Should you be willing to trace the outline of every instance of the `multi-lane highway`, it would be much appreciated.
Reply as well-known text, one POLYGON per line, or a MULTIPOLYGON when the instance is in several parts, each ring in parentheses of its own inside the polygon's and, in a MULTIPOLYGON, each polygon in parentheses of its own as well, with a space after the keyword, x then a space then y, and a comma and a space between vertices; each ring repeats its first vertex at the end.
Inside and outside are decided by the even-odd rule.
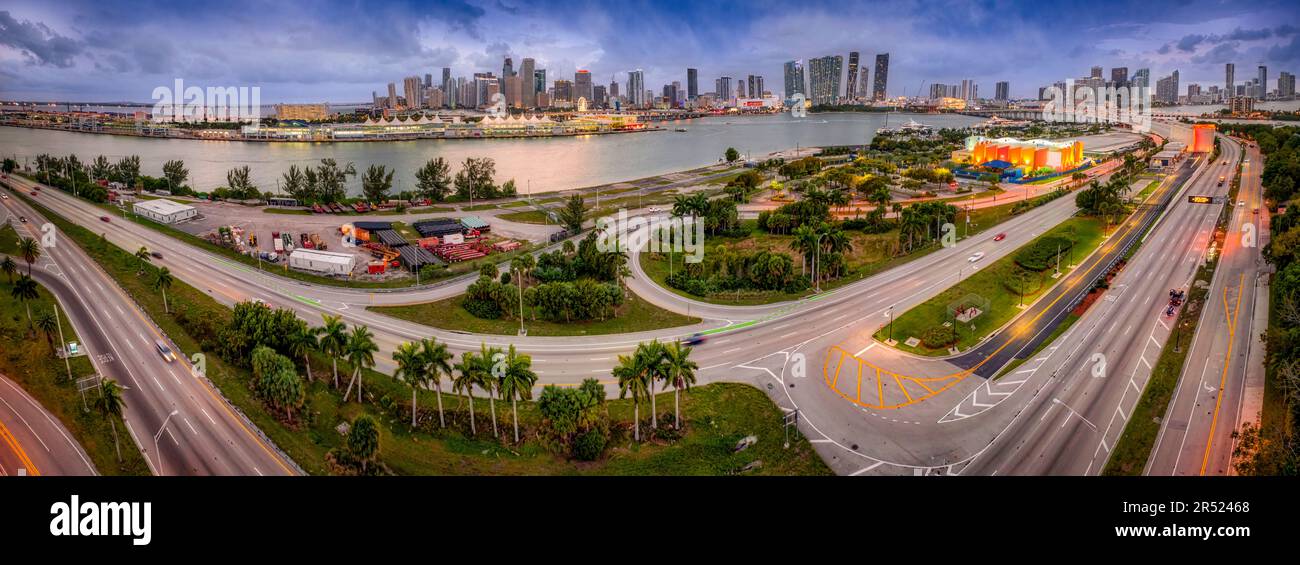
POLYGON ((60 422, 17 384, 4 375, 0 375, 0 476, 14 476, 97 475, 96 470, 84 450, 60 422))
MULTIPOLYGON (((1231 456, 1252 360, 1256 362, 1264 355, 1259 333, 1253 322, 1259 313, 1257 299, 1264 293, 1260 278, 1263 261, 1260 250, 1267 241, 1267 211, 1264 205, 1261 178, 1263 163, 1257 146, 1249 145, 1246 150, 1237 202, 1228 202, 1230 216, 1225 230, 1226 234, 1195 337, 1192 341, 1175 394, 1162 421, 1157 444, 1146 470, 1147 475, 1221 475, 1230 473, 1231 456)), ((1235 155, 1226 155, 1232 167, 1236 166, 1235 155)))
MULTIPOLYGON (((183 357, 168 362, 156 350, 156 342, 167 338, 105 272, 73 242, 56 232, 51 245, 46 246, 32 273, 35 279, 58 299, 82 341, 98 374, 116 380, 124 386, 126 431, 141 448, 154 474, 263 475, 298 474, 298 468, 261 435, 260 431, 223 399, 208 380, 194 373, 188 360, 183 357)), ((19 225, 21 235, 42 241, 42 215, 15 197, 2 202, 12 214, 26 216, 29 222, 19 225)))

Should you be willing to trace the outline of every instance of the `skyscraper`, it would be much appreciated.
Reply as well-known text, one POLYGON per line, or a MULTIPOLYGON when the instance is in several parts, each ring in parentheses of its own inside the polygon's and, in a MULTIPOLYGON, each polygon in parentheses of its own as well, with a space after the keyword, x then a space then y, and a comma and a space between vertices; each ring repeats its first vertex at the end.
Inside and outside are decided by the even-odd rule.
POLYGON ((1179 74, 1176 69, 1172 74, 1157 81, 1155 98, 1158 100, 1167 104, 1175 104, 1178 102, 1179 82, 1179 74))
POLYGON ((845 98, 851 101, 857 99, 857 78, 859 66, 859 52, 852 50, 849 54, 846 81, 845 88, 846 86, 845 98))
POLYGON ((607 89, 605 85, 593 85, 593 98, 591 106, 600 107, 608 106, 607 89))
POLYGON ((1285 98, 1294 97, 1295 93, 1295 75, 1284 71, 1279 73, 1278 80, 1278 85, 1277 89, 1279 97, 1285 98))
POLYGON ((881 101, 885 99, 887 94, 887 81, 889 61, 889 53, 884 53, 876 55, 875 70, 875 74, 872 97, 874 101, 881 101))
POLYGON ((593 100, 593 95, 591 75, 589 71, 585 70, 579 70, 575 72, 574 85, 574 101, 577 102, 579 98, 584 99, 590 104, 593 100))
POLYGON ((1101 78, 1102 76, 1103 68, 1100 66, 1092 66, 1090 76, 1092 78, 1101 78))
POLYGON ((397 109, 397 98, 396 87, 395 83, 391 82, 388 85, 388 90, 387 107, 391 109, 397 109))
POLYGON ((736 97, 739 99, 747 97, 747 89, 746 85, 748 84, 746 80, 738 80, 737 82, 736 97))
POLYGON ((619 97, 619 85, 616 80, 611 80, 608 90, 608 95, 611 101, 619 97))
POLYGON ((534 80, 534 90, 538 93, 543 93, 547 91, 546 69, 538 69, 533 72, 534 80))
POLYGON ((995 86, 995 100, 1000 101, 1005 101, 1009 100, 1009 83, 1006 81, 998 81, 995 86))
POLYGON ((762 96, 763 86, 763 80, 761 76, 760 75, 748 75, 748 86, 747 93, 749 98, 759 98, 762 96))
POLYGON ((453 90, 455 86, 453 83, 451 76, 451 69, 448 67, 442 67, 442 89, 446 92, 453 90))
POLYGON ((732 77, 728 76, 723 76, 715 80, 715 93, 719 100, 728 100, 731 96, 731 83, 732 77))
POLYGON ((1138 87, 1150 87, 1149 73, 1150 74, 1149 68, 1141 68, 1136 70, 1130 83, 1131 86, 1138 87))
POLYGON ((1232 97, 1235 93, 1235 66, 1232 62, 1225 64, 1225 97, 1232 97))
POLYGON ((1127 86, 1128 82, 1128 67, 1116 67, 1111 69, 1111 82, 1114 87, 1119 88, 1127 86))
POLYGON ((503 65, 502 77, 508 77, 514 75, 513 64, 511 57, 505 57, 503 65))
POLYGON ((423 87, 428 88, 432 86, 432 74, 426 73, 424 76, 423 87))
POLYGON ((573 83, 567 80, 559 79, 554 82, 553 91, 554 100, 557 102, 563 101, 568 102, 577 102, 573 95, 573 83))
POLYGON ((628 72, 627 87, 627 93, 629 104, 635 108, 643 108, 647 106, 646 90, 644 84, 644 73, 642 69, 636 69, 628 72))
POLYGON ((797 93, 802 93, 806 95, 805 88, 805 79, 803 65, 801 60, 787 61, 784 65, 784 93, 785 99, 789 100, 797 93))
POLYGON ((1267 67, 1261 64, 1258 68, 1258 81, 1259 83, 1257 93, 1257 99, 1262 100, 1267 99, 1267 67))
POLYGON ((698 70, 694 68, 687 68, 687 94, 688 100, 694 101, 697 98, 699 93, 698 86, 698 70))
POLYGON ((521 65, 519 73, 521 81, 521 96, 520 100, 522 108, 532 108, 536 107, 536 100, 537 86, 535 74, 535 60, 531 58, 522 58, 521 65))
POLYGON ((810 66, 810 83, 811 99, 813 104, 833 104, 838 102, 840 93, 840 82, 843 60, 842 56, 835 55, 811 59, 809 62, 810 66))

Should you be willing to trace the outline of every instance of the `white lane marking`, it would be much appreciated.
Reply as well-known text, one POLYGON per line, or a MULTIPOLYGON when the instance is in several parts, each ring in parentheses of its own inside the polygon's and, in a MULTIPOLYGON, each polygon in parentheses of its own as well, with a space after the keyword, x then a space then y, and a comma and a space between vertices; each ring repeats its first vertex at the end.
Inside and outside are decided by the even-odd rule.
POLYGON ((868 472, 880 466, 885 462, 879 461, 869 466, 850 474, 850 476, 858 476, 866 472, 868 472))
POLYGON ((192 424, 188 419, 189 418, 182 417, 182 419, 189 428, 194 435, 198 435, 198 433, 194 426, 192 424))
POLYGON ((260 476, 264 476, 262 472, 255 466, 254 465, 253 470, 260 476))
POLYGON ((871 349, 877 345, 874 341, 872 343, 860 350, 854 354, 855 357, 860 356, 867 351, 871 349))
POLYGON ((211 424, 216 425, 216 423, 214 419, 208 414, 204 408, 200 407, 201 412, 205 415, 210 422, 211 424))
POLYGON ((151 375, 152 379, 160 390, 161 391, 165 393, 166 392, 165 388, 161 385, 160 381, 156 378, 156 376, 151 375))
POLYGON ((738 351, 739 351, 744 348, 737 347, 739 348, 734 348, 726 350, 722 353, 726 354, 731 353, 738 351))
POLYGON ((609 357, 602 357, 598 358, 589 358, 589 361, 606 361, 610 359, 609 357))

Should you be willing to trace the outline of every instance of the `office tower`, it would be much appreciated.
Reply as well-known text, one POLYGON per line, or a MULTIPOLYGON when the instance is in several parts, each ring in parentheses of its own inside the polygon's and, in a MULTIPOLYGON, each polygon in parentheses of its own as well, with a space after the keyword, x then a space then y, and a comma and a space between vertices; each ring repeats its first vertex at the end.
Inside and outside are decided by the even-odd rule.
POLYGON ((972 80, 970 87, 970 100, 974 101, 979 99, 978 90, 978 85, 972 80))
POLYGON ((593 85, 593 98, 592 103, 588 106, 593 107, 604 107, 608 105, 607 92, 607 87, 604 85, 593 85))
POLYGON ((1199 84, 1193 83, 1187 86, 1187 95, 1190 103, 1190 99, 1195 96, 1199 96, 1201 93, 1201 88, 1199 84))
POLYGON ((1149 76, 1150 72, 1148 68, 1141 68, 1136 70, 1130 83, 1131 86, 1149 88, 1150 86, 1150 81, 1149 76))
POLYGON ((885 53, 876 55, 875 71, 875 75, 872 94, 873 100, 880 101, 884 100, 887 95, 887 81, 889 61, 889 54, 885 53))
POLYGON ((539 69, 534 71, 534 84, 535 92, 540 93, 545 93, 547 89, 546 69, 539 69))
POLYGON ((728 76, 723 76, 716 80, 716 88, 715 92, 720 100, 728 100, 731 96, 731 83, 732 77, 728 76))
POLYGON ((644 73, 642 69, 636 69, 628 72, 627 87, 627 95, 629 98, 629 104, 635 108, 646 108, 648 100, 644 83, 644 73))
POLYGON ((1235 66, 1232 62, 1225 64, 1225 96, 1230 97, 1234 95, 1236 90, 1235 85, 1235 66))
POLYGON ((523 108, 523 85, 522 76, 518 74, 514 74, 503 79, 505 88, 504 90, 507 106, 514 108, 523 108))
POLYGON ((451 91, 456 87, 452 80, 451 73, 451 69, 448 67, 442 67, 442 88, 446 93, 451 91))
POLYGON ((744 80, 738 80, 737 83, 736 94, 736 98, 741 99, 747 97, 747 93, 746 86, 747 82, 744 80))
POLYGON ((1277 90, 1279 98, 1289 98, 1295 96, 1295 74, 1284 71, 1279 73, 1277 90))
POLYGON ((938 83, 934 83, 930 85, 929 98, 932 99, 939 99, 947 96, 946 85, 938 83))
POLYGON ((1102 78, 1103 67, 1099 66, 1092 66, 1091 71, 1090 78, 1102 78))
POLYGON ((391 109, 396 109, 397 105, 397 100, 396 87, 395 83, 391 82, 388 85, 388 90, 387 107, 391 109))
POLYGON ((536 101, 537 85, 535 75, 535 61, 531 58, 522 58, 519 74, 521 82, 521 105, 525 108, 534 108, 537 106, 536 101))
POLYGON ((553 100, 557 102, 563 101, 568 102, 575 102, 574 93, 573 82, 562 79, 557 79, 553 85, 553 100))
POLYGON ((616 80, 611 80, 608 90, 608 95, 611 102, 619 97, 619 85, 616 80))
POLYGON ((499 92, 500 85, 497 77, 490 72, 482 72, 474 74, 473 98, 472 103, 473 107, 480 107, 488 105, 492 103, 492 95, 499 92))
POLYGON ((504 57, 503 67, 502 78, 508 77, 514 75, 513 64, 511 57, 504 57))
POLYGON ((784 95, 787 100, 791 99, 795 93, 802 93, 806 95, 805 88, 805 78, 802 60, 793 60, 785 62, 783 71, 784 85, 784 95))
POLYGON ((590 72, 586 70, 579 70, 575 72, 575 77, 573 82, 574 86, 573 101, 576 102, 580 99, 584 99, 590 103, 593 97, 592 90, 592 82, 590 72))
POLYGON ((961 82, 960 91, 960 95, 959 97, 965 100, 972 100, 972 95, 971 86, 974 82, 970 79, 963 79, 961 82))
POLYGON ((694 100, 699 96, 698 83, 698 70, 694 68, 687 68, 687 94, 688 100, 694 100))
POLYGON ((682 88, 680 81, 673 81, 672 85, 675 91, 674 94, 673 104, 677 106, 683 105, 685 94, 684 90, 682 88))
POLYGON ((1179 84, 1178 86, 1179 74, 1176 69, 1172 74, 1157 81, 1156 93, 1155 98, 1158 100, 1167 104, 1176 104, 1178 100, 1179 84))
POLYGON ((377 92, 372 90, 372 107, 376 109, 379 105, 379 96, 378 98, 377 92))
POLYGON ((852 50, 849 54, 847 72, 845 98, 850 101, 857 99, 857 85, 859 62, 859 52, 852 50))
POLYGON ((1111 82, 1114 87, 1121 88, 1128 85, 1128 67, 1116 67, 1111 69, 1111 82))
POLYGON ((860 66, 859 71, 860 78, 859 79, 858 93, 861 98, 866 99, 871 91, 869 78, 870 74, 869 70, 866 67, 860 66))
POLYGON ((840 80, 843 61, 842 56, 835 55, 817 58, 809 60, 810 70, 810 83, 811 99, 814 104, 833 104, 838 102, 840 90, 840 80))
POLYGON ((1267 99, 1267 67, 1261 64, 1258 68, 1258 82, 1257 99, 1262 100, 1267 99))
POLYGON ((667 84, 662 87, 662 94, 666 104, 671 108, 675 105, 678 93, 678 86, 671 84, 667 84))
POLYGON ((995 100, 1000 101, 1009 101, 1009 83, 1006 81, 1000 81, 995 84, 995 100))
POLYGON ((404 92, 406 104, 406 108, 410 109, 421 107, 421 79, 417 76, 410 76, 405 78, 403 82, 404 86, 404 92))
POLYGON ((424 76, 423 88, 427 88, 432 87, 432 74, 426 73, 424 76))
POLYGON ((761 75, 757 75, 755 89, 751 89, 751 97, 760 98, 764 96, 766 92, 764 81, 764 77, 761 75))

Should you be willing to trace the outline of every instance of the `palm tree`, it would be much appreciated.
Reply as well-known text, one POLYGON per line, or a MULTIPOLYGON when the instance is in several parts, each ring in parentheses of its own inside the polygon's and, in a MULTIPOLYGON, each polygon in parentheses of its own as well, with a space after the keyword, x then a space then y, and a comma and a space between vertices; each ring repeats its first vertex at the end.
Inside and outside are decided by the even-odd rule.
POLYGON ((150 261, 150 252, 145 246, 141 246, 134 255, 138 260, 138 269, 137 274, 142 273, 146 262, 150 261))
MULTIPOLYGON (((309 326, 304 322, 297 320, 295 326, 287 340, 290 354, 294 356, 302 356, 304 365, 309 381, 313 380, 310 367, 310 353, 320 348, 318 337, 323 328, 309 326)), ((168 271, 164 267, 163 272, 168 271)))
POLYGON ((54 348, 52 341, 53 335, 58 329, 56 320, 52 310, 44 310, 35 318, 35 327, 43 333, 51 350, 53 356, 54 348))
POLYGON ((337 359, 345 355, 347 343, 346 327, 339 316, 323 314, 324 325, 321 329, 320 342, 320 349, 331 358, 333 371, 333 382, 336 390, 339 385, 337 366, 337 359))
POLYGON ((30 325, 32 321, 30 310, 29 300, 36 300, 39 296, 36 282, 29 276, 21 274, 11 289, 11 296, 23 303, 26 309, 26 314, 30 325))
POLYGON ((417 389, 425 380, 425 372, 427 367, 419 345, 411 342, 404 342, 393 352, 392 357, 397 366, 393 376, 410 386, 412 394, 411 425, 413 429, 416 425, 417 405, 417 389))
POLYGON ((165 312, 169 314, 169 308, 167 299, 166 290, 172 286, 174 279, 167 267, 161 267, 157 273, 153 286, 155 289, 160 290, 164 299, 165 312))
POLYGON ((815 248, 817 244, 817 234, 815 229, 811 226, 805 224, 798 227, 792 232, 793 238, 790 244, 791 249, 799 252, 803 259, 801 266, 801 274, 807 271, 810 258, 813 256, 815 248))
POLYGON ((5 256, 1 262, 0 260, 0 269, 7 275, 9 283, 13 284, 13 276, 17 269, 15 261, 10 256, 5 256))
POLYGON ((653 340, 648 344, 639 344, 635 355, 643 356, 642 364, 647 370, 646 380, 649 388, 648 392, 651 404, 652 419, 651 424, 651 429, 657 429, 657 411, 655 391, 656 381, 661 380, 667 381, 668 377, 664 363, 665 349, 663 344, 657 340, 653 340))
POLYGON ((500 379, 506 366, 502 365, 498 370, 497 365, 505 360, 505 356, 500 347, 488 347, 485 343, 481 343, 481 349, 477 359, 481 368, 475 373, 477 377, 476 383, 488 392, 492 425, 494 437, 499 437, 494 399, 500 391, 500 379))
POLYGON ((499 387, 503 397, 510 399, 514 433, 514 440, 516 444, 520 442, 517 412, 517 400, 521 399, 526 400, 530 399, 532 389, 538 377, 531 369, 531 356, 517 354, 515 346, 511 344, 504 360, 505 365, 503 374, 499 380, 499 387))
POLYGON ((32 275, 32 265, 42 256, 42 251, 37 241, 31 238, 21 238, 17 246, 18 253, 28 265, 28 275, 32 275))
POLYGON ((613 370, 613 374, 618 380, 621 399, 631 394, 634 401, 634 437, 636 441, 640 442, 639 427, 639 404, 641 397, 646 394, 652 368, 645 363, 649 360, 644 353, 643 345, 638 345, 637 351, 630 356, 619 355, 619 363, 613 370))
POLYGON ((442 376, 452 376, 453 372, 451 361, 454 357, 447 349, 446 345, 433 338, 426 338, 421 340, 421 355, 425 364, 425 377, 432 382, 435 388, 440 422, 440 426, 445 428, 445 421, 443 412, 441 382, 442 376))
POLYGON ((454 365, 456 373, 453 377, 452 388, 458 395, 463 393, 468 396, 469 400, 471 431, 471 435, 476 435, 476 429, 473 388, 476 381, 480 379, 478 375, 481 366, 474 352, 468 351, 462 353, 461 362, 454 365))
POLYGON ((358 393, 357 397, 358 402, 363 402, 362 389, 362 371, 374 366, 374 353, 379 349, 374 339, 374 335, 367 326, 354 326, 347 339, 346 354, 349 363, 353 368, 353 376, 342 400, 346 402, 354 382, 357 386, 358 393))
POLYGON ((118 459, 121 460, 120 447, 115 425, 116 418, 121 418, 126 407, 122 394, 124 388, 113 379, 103 378, 100 385, 100 396, 94 401, 95 405, 101 412, 104 418, 109 419, 114 436, 118 459))
POLYGON ((689 359, 693 347, 681 345, 678 341, 665 345, 663 359, 665 371, 674 389, 674 429, 680 429, 680 391, 684 388, 689 389, 696 381, 695 370, 699 369, 697 363, 689 359))

